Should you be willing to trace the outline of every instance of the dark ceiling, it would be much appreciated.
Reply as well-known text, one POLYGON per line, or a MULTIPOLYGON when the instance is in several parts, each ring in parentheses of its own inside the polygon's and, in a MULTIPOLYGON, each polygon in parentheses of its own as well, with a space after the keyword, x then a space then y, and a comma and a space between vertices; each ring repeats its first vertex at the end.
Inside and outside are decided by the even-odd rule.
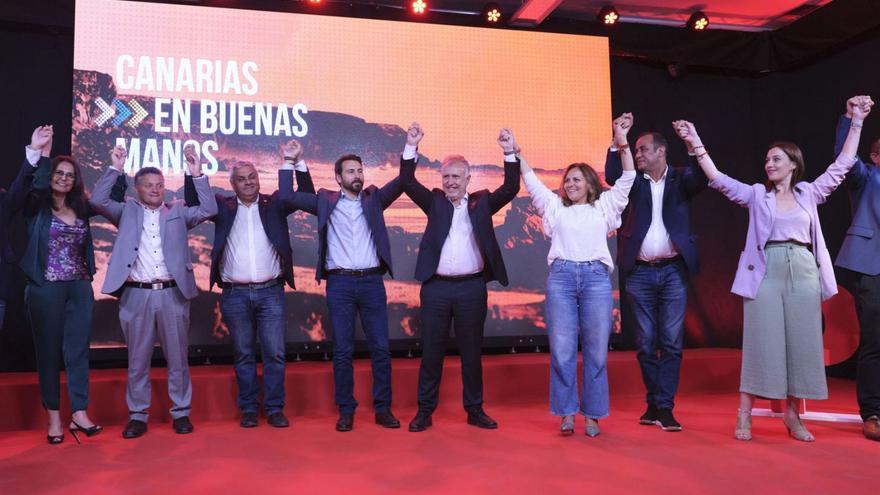
MULTIPOLYGON (((529 2, 559 4, 539 26, 501 28, 534 30, 608 36, 612 56, 634 58, 650 63, 686 65, 705 70, 718 70, 758 75, 804 65, 839 50, 860 39, 880 34, 880 0, 706 0, 696 5, 690 0, 627 0, 623 3, 603 0, 525 0, 529 2), (609 30, 596 22, 596 14, 601 7, 612 2, 621 14, 621 23, 609 30), (708 31, 697 33, 684 29, 685 20, 697 9, 704 11, 712 22, 708 31)), ((302 0, 164 0, 168 3, 289 12, 309 12, 322 14, 397 20, 413 20, 404 9, 411 0, 325 0, 317 8, 302 0)), ((0 1, 0 30, 48 30, 64 36, 72 36, 75 0, 28 0, 24 1, 0 1)), ((487 1, 459 0, 425 0, 429 5, 430 13, 420 19, 424 22, 478 26, 483 22, 478 14, 487 1)), ((524 5, 522 0, 495 0, 508 17, 524 5)))

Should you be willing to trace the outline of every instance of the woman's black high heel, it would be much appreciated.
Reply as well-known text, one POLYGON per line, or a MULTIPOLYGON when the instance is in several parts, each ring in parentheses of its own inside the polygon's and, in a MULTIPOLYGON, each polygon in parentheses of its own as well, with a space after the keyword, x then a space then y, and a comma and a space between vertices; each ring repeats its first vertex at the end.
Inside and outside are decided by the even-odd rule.
POLYGON ((60 435, 47 435, 47 441, 50 445, 54 445, 61 444, 64 440, 64 435, 63 433, 60 435))
POLYGON ((94 425, 88 428, 86 428, 80 425, 73 420, 71 420, 71 424, 69 426, 69 430, 74 438, 78 444, 80 444, 80 440, 78 435, 78 431, 84 433, 87 437, 91 437, 100 433, 103 429, 103 427, 99 425, 94 425))

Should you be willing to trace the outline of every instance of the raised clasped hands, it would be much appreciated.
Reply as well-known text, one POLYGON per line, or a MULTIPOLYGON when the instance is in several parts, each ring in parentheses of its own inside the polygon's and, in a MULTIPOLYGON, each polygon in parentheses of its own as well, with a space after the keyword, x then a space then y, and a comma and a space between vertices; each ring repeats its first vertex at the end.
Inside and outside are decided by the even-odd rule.
POLYGON ((52 125, 42 125, 44 126, 39 126, 33 131, 29 147, 34 150, 41 151, 42 156, 48 157, 51 151, 54 130, 52 125))
POLYGON ((854 123, 862 123, 869 113, 870 113, 874 103, 871 97, 867 95, 861 95, 859 96, 854 96, 847 101, 847 116, 851 118, 854 123))
POLYGON ((673 128, 678 136, 683 140, 690 150, 703 145, 700 138, 693 123, 685 120, 677 120, 672 123, 673 128))
POLYGON ((303 152, 303 146, 298 140, 292 140, 282 145, 282 150, 283 156, 285 161, 290 161, 295 164, 301 159, 303 152))
POLYGON ((502 128, 499 133, 497 140, 497 142, 505 154, 519 153, 520 149, 517 144, 514 136, 511 130, 507 128, 502 128))
POLYGON ((194 145, 190 143, 184 147, 183 154, 191 176, 196 177, 201 176, 201 165, 199 156, 194 145))
POLYGON ((115 170, 122 172, 124 164, 127 157, 127 152, 126 148, 120 145, 117 145, 110 151, 111 165, 115 170))
POLYGON ((424 133, 419 123, 414 122, 408 127, 407 133, 406 144, 409 146, 416 146, 416 148, 424 136, 424 133))
POLYGON ((624 113, 613 120, 612 125, 614 144, 619 147, 626 147, 627 143, 627 137, 629 130, 633 127, 634 119, 632 113, 624 113))

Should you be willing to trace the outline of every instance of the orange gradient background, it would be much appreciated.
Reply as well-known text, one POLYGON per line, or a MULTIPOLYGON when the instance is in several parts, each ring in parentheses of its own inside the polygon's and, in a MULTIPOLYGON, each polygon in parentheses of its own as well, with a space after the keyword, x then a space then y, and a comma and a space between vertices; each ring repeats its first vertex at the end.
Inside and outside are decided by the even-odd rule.
POLYGON ((602 164, 610 137, 610 84, 608 39, 596 37, 295 14, 105 0, 77 0, 74 67, 80 70, 95 70, 115 76, 118 55, 162 57, 257 62, 259 90, 255 96, 120 90, 124 94, 201 99, 236 100, 294 104, 303 103, 311 110, 346 113, 373 122, 407 127, 411 121, 421 122, 427 134, 419 151, 435 159, 454 152, 465 156, 473 163, 499 163, 496 139, 498 128, 511 127, 533 166, 555 170, 575 161, 602 164))
MULTIPOLYGON (((570 163, 586 161, 601 171, 610 137, 611 109, 609 54, 607 38, 454 26, 109 0, 77 0, 74 63, 75 71, 98 71, 115 79, 120 97, 150 97, 257 102, 271 104, 305 104, 311 112, 335 112, 360 118, 371 124, 406 128, 413 120, 421 123, 426 134, 418 152, 433 161, 450 154, 463 154, 472 164, 501 165, 502 157, 496 140, 500 127, 511 127, 530 164, 551 189, 559 184, 562 169, 570 163), (136 66, 125 75, 136 76, 139 57, 214 60, 257 63, 258 93, 251 95, 138 90, 118 88, 117 61, 121 55, 133 56, 136 66)), ((490 284, 488 327, 504 334, 510 322, 534 322, 530 332, 542 333, 543 273, 532 274, 540 283, 503 288, 490 284)), ((314 307, 299 306, 305 297, 323 297, 324 287, 315 283, 313 266, 295 266, 298 297, 288 299, 292 319, 287 327, 312 340, 324 340, 326 320, 314 307)), ((392 322, 392 333, 413 335, 409 320, 418 303, 419 282, 412 280, 412 271, 397 271, 395 280, 386 280, 389 305, 405 305, 404 314, 392 322)), ((245 159, 259 164, 263 193, 276 190, 278 154, 264 148, 243 146, 250 137, 238 136, 236 149, 220 149, 219 159, 245 159)), ((199 226, 190 236, 197 286, 207 293, 213 225, 199 226)), ((407 236, 423 232, 425 216, 404 194, 384 213, 388 227, 402 227, 407 236)), ((193 336, 219 333, 217 308, 193 307, 193 336)), ((338 189, 330 165, 305 155, 317 188, 338 189)), ((98 301, 108 298, 100 293, 112 240, 97 241, 97 273, 93 284, 98 301)), ((395 159, 366 169, 366 182, 381 185, 398 175, 395 159)), ((502 183, 501 171, 490 167, 473 174, 469 189, 496 188, 502 183)), ((422 165, 416 175, 428 187, 440 186, 436 170, 422 165)), ((520 267, 516 245, 504 246, 509 272, 520 267)), ((212 186, 230 190, 223 168, 210 179, 212 186)), ((90 115, 78 125, 92 132, 98 109, 89 106, 90 115)), ((496 227, 505 223, 511 204, 493 217, 496 227)), ((174 189, 182 185, 182 176, 169 176, 166 185, 174 189)), ((532 217, 525 221, 540 238, 540 221, 532 217)), ((118 338, 106 338, 92 345, 119 345, 118 338)), ((201 296, 196 302, 207 307, 215 293, 201 296)), ((213 135, 196 133, 189 137, 199 140, 218 139, 213 135)), ((101 324, 116 325, 107 315, 101 324)), ((309 150, 309 133, 301 139, 309 150)), ((308 223, 314 220, 302 213, 297 213, 308 223)), ((545 239, 524 238, 526 244, 545 239)), ((528 194, 522 187, 520 201, 528 194)))

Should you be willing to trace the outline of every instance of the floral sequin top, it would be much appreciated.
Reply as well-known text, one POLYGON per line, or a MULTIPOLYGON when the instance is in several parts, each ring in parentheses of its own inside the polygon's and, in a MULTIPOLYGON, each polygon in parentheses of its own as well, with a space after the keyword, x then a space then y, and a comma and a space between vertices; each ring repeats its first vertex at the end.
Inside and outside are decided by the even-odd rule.
POLYGON ((88 225, 86 220, 77 218, 74 225, 69 225, 53 215, 51 221, 49 232, 49 239, 47 255, 47 264, 44 275, 47 281, 67 281, 89 279, 88 267, 85 257, 85 242, 88 225))

